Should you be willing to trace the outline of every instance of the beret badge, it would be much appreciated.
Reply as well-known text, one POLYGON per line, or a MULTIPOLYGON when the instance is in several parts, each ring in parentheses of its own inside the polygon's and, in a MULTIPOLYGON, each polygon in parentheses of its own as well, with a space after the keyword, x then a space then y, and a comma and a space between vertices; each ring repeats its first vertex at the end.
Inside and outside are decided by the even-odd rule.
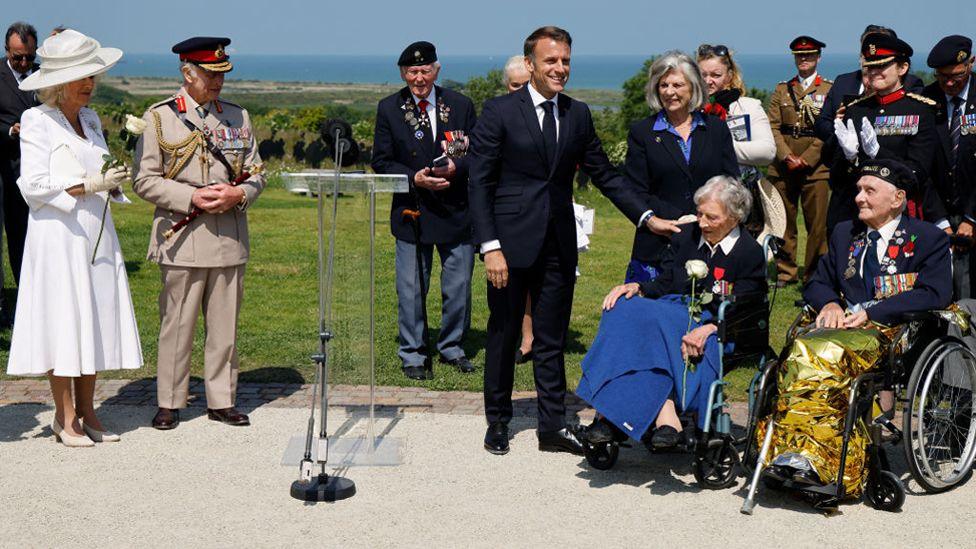
POLYGON ((959 51, 956 58, 957 58, 957 62, 963 62, 968 56, 967 52, 963 50, 959 51))

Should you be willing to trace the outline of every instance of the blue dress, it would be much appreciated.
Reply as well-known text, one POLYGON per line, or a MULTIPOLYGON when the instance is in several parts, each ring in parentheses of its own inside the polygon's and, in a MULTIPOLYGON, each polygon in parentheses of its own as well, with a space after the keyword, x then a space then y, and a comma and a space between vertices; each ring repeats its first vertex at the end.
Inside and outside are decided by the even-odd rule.
MULTIPOLYGON (((577 395, 622 431, 638 441, 653 424, 666 400, 673 398, 679 413, 697 411, 699 427, 703 427, 710 386, 719 376, 720 360, 718 339, 714 333, 707 339, 703 356, 694 371, 688 370, 683 391, 684 361, 681 354, 681 340, 688 330, 687 296, 668 295, 659 299, 635 298, 618 300, 614 308, 603 313, 596 337, 582 364, 583 375, 576 391, 577 395)), ((702 324, 693 322, 692 329, 702 324)))

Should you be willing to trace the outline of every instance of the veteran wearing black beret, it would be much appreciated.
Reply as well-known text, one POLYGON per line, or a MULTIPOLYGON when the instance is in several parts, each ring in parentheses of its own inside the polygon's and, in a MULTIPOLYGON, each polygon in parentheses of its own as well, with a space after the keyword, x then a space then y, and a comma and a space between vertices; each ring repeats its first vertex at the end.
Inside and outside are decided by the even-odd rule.
POLYGON ((475 370, 462 347, 470 320, 470 289, 474 252, 468 210, 467 187, 467 160, 463 155, 467 135, 475 125, 475 111, 472 101, 463 95, 435 85, 440 69, 435 45, 426 41, 418 41, 407 46, 398 58, 399 73, 406 86, 378 103, 371 167, 378 174, 404 174, 410 182, 410 193, 394 193, 391 212, 391 231, 396 240, 396 285, 398 300, 399 356, 405 375, 412 379, 432 379, 431 354, 437 352, 441 361, 467 374, 475 370), (441 260, 442 319, 436 350, 428 349, 425 307, 434 247, 441 260), (455 154, 440 159, 451 150, 455 154))
POLYGON ((947 306, 951 299, 951 271, 948 236, 932 224, 904 215, 908 197, 915 189, 917 182, 914 171, 903 163, 890 159, 870 159, 860 166, 856 195, 857 219, 840 223, 832 234, 828 251, 803 294, 806 301, 818 311, 818 324, 830 328, 853 328, 863 326, 868 320, 887 325, 899 323, 906 312, 932 310, 947 306))
POLYGON ((926 64, 934 70, 936 80, 925 88, 924 95, 936 103, 936 132, 940 146, 936 147, 932 178, 940 205, 944 210, 943 215, 949 222, 948 232, 956 237, 953 258, 954 298, 960 299, 973 297, 974 277, 976 271, 971 264, 974 258, 970 252, 976 228, 976 159, 976 88, 976 80, 973 76, 972 40, 966 36, 952 35, 943 38, 931 49, 926 64))

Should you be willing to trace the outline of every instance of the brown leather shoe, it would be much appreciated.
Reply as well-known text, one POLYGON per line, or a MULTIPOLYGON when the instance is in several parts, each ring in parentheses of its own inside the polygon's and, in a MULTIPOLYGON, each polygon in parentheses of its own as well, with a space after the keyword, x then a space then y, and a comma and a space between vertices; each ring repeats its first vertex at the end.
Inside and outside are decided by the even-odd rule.
POLYGON ((160 407, 157 412, 152 421, 152 427, 159 430, 170 430, 176 428, 180 422, 179 410, 163 408, 160 407))
POLYGON ((228 425, 237 426, 246 426, 250 425, 249 419, 247 415, 240 412, 234 407, 219 409, 208 409, 207 411, 209 420, 218 421, 228 425))

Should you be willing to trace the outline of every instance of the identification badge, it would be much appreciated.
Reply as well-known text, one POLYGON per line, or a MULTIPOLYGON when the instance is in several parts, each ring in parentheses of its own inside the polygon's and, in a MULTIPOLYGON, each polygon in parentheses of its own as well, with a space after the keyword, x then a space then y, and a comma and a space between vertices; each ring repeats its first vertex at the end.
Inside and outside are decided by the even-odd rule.
POLYGON ((878 136, 907 135, 916 135, 918 132, 920 119, 919 115, 896 115, 892 116, 879 116, 875 118, 873 125, 878 136))
POLYGON ((746 114, 741 115, 727 116, 726 122, 732 136, 733 140, 739 142, 751 140, 751 132, 750 115, 746 114))
POLYGON ((913 289, 917 277, 917 273, 906 273, 902 274, 895 274, 878 276, 874 278, 875 295, 875 299, 884 299, 913 289))

